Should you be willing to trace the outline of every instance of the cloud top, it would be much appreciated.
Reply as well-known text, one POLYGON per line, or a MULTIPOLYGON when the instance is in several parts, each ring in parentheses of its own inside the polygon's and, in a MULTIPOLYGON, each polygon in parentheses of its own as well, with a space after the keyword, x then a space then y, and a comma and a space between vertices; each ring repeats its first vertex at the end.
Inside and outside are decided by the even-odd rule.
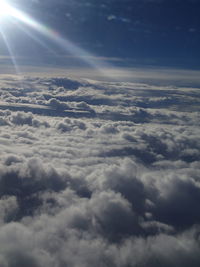
POLYGON ((54 267, 73 266, 134 267, 138 266, 147 267, 165 266, 182 267, 191 266, 197 267, 200 263, 199 233, 200 221, 199 210, 200 192, 199 180, 200 174, 200 140, 198 98, 199 88, 166 87, 132 83, 89 82, 67 78, 24 78, 23 87, 13 78, 3 79, 0 91, 1 98, 0 109, 0 146, 1 150, 0 173, 0 267, 20 267, 25 266, 38 267, 47 266, 54 267))

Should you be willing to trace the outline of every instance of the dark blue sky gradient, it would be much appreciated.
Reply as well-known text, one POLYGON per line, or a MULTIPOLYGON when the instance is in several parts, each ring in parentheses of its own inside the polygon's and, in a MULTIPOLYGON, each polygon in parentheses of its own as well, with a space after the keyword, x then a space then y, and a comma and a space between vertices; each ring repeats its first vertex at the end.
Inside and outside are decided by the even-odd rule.
MULTIPOLYGON (((162 65, 181 66, 190 68, 199 66, 200 26, 199 16, 200 8, 200 1, 196 0, 108 0, 44 0, 10 0, 10 2, 45 24, 59 32, 64 36, 86 50, 99 56, 123 58, 128 65, 131 62, 137 62, 143 64, 153 64, 162 65)), ((37 55, 47 57, 49 52, 43 47, 35 41, 34 41, 14 25, 7 25, 7 34, 14 51, 17 56, 24 56, 37 55)), ((63 51, 47 40, 43 37, 34 33, 41 40, 47 42, 49 47, 56 51, 59 55, 65 53, 63 51)), ((1 41, 1 48, 3 54, 5 50, 1 41)), ((33 33, 29 28, 28 30, 32 35, 33 33)))

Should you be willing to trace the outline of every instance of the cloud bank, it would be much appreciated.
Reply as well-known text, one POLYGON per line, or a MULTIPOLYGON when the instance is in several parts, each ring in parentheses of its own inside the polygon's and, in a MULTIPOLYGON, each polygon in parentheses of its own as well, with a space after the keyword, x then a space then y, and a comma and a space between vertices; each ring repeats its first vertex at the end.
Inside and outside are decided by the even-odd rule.
POLYGON ((0 92, 0 147, 1 151, 0 172, 0 267, 20 267, 25 266, 38 267, 47 266, 51 267, 78 266, 121 267, 200 266, 200 210, 199 206, 200 196, 200 139, 199 116, 199 88, 192 87, 154 86, 140 83, 110 82, 100 82, 56 77, 48 78, 24 77, 21 81, 14 77, 2 77, 0 92))

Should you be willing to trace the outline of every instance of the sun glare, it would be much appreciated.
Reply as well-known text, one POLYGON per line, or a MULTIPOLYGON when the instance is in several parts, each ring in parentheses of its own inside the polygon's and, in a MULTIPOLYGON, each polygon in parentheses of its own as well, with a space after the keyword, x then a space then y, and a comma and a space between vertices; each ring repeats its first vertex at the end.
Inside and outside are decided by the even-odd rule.
MULTIPOLYGON (((29 15, 9 4, 8 0, 0 0, 0 21, 3 25, 2 21, 6 21, 6 18, 10 18, 14 19, 23 24, 31 28, 44 36, 45 36, 61 47, 61 48, 70 53, 73 55, 78 56, 80 59, 94 68, 97 69, 102 72, 101 70, 102 68, 101 63, 97 63, 94 59, 93 61, 93 55, 76 45, 66 38, 65 38, 58 34, 52 29, 36 20, 29 15)), ((2 34, 2 30, 0 26, 0 33, 2 34)), ((5 36, 6 36, 6 30, 3 34, 5 36)), ((103 74, 107 76, 105 73, 103 74)), ((6 45, 9 46, 9 44, 6 45)), ((5 37, 3 38, 6 39, 5 37)), ((11 50, 10 48, 9 51, 11 50)))
POLYGON ((10 16, 8 15, 12 15, 12 9, 10 5, 5 1, 1 0, 0 5, 0 18, 10 16))

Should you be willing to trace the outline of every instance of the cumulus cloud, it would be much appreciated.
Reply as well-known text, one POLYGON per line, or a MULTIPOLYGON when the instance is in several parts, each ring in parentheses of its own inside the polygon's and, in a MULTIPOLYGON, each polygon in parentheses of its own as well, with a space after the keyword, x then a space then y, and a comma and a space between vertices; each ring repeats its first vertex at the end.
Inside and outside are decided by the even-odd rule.
POLYGON ((64 132, 78 129, 82 130, 86 130, 87 127, 83 121, 78 120, 64 119, 63 121, 59 122, 56 126, 56 128, 62 132, 64 132))
POLYGON ((199 210, 200 192, 200 141, 198 100, 199 88, 173 88, 131 83, 116 83, 75 80, 68 78, 25 78, 20 83, 13 77, 2 80, 0 111, 0 147, 1 151, 0 172, 0 266, 5 267, 31 266, 36 267, 48 266, 52 267, 73 266, 110 266, 154 267, 159 266, 199 266, 200 262, 199 232, 200 222, 199 210), (9 92, 9 98, 5 91, 9 92))
POLYGON ((44 127, 49 127, 49 124, 46 122, 42 122, 33 117, 33 114, 29 112, 28 113, 22 112, 17 112, 17 113, 10 116, 10 118, 9 118, 12 123, 16 125, 27 125, 35 127, 46 126, 44 127))
POLYGON ((65 103, 58 100, 54 98, 52 98, 46 103, 48 104, 54 108, 58 110, 62 110, 69 109, 69 106, 65 103))

